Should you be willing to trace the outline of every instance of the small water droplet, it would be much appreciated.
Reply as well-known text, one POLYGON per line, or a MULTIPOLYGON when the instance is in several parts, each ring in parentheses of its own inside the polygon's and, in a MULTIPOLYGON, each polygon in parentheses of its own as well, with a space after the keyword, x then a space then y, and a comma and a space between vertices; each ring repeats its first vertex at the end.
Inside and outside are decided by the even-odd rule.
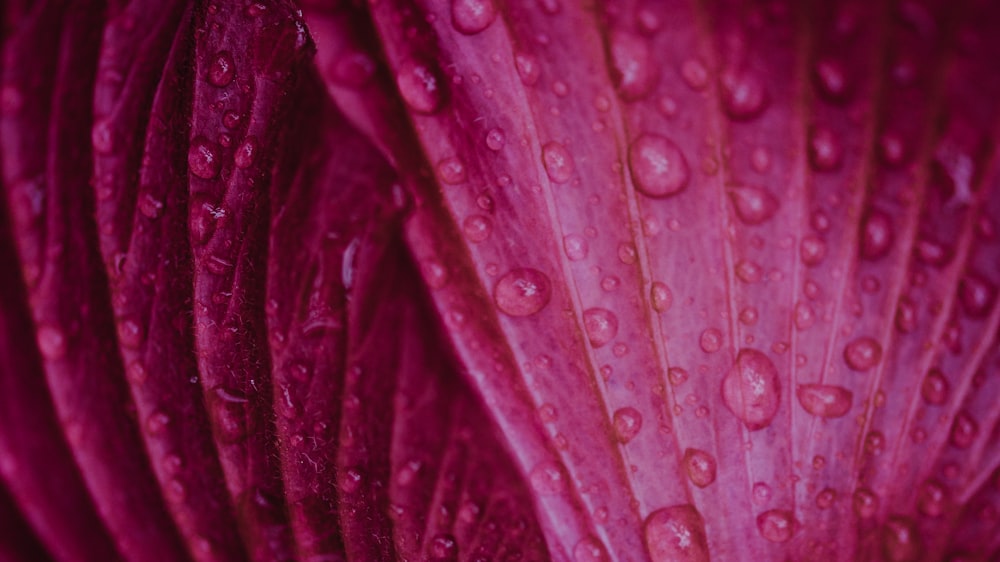
POLYGON ((145 337, 145 333, 141 324, 134 320, 128 319, 122 321, 118 327, 119 340, 124 347, 135 349, 142 345, 145 337))
POLYGON ((610 45, 610 51, 613 67, 612 78, 622 98, 627 101, 640 99, 648 94, 655 86, 658 80, 657 65, 653 63, 649 45, 646 39, 631 33, 617 31, 611 34, 610 45))
POLYGON ((756 519, 758 530, 763 537, 770 542, 781 543, 789 541, 796 531, 796 522, 791 511, 777 509, 773 509, 762 513, 756 519))
POLYGON ((921 394, 923 398, 928 404, 937 405, 942 405, 948 400, 950 386, 946 377, 939 369, 934 368, 929 371, 926 376, 921 387, 921 394))
POLYGON ((477 34, 491 25, 496 18, 497 14, 496 8, 492 0, 452 0, 451 7, 452 24, 458 32, 467 35, 477 34))
POLYGON ((961 449, 967 449, 974 443, 979 433, 979 426, 976 420, 966 411, 962 410, 957 415, 953 423, 950 435, 950 443, 955 447, 961 449))
POLYGON ((139 210, 142 215, 150 219, 156 219, 163 215, 164 203, 161 201, 155 198, 150 194, 146 194, 138 199, 137 205, 139 210))
POLYGON ((100 154, 110 154, 116 149, 115 136, 113 126, 109 119, 101 119, 94 124, 91 136, 94 151, 100 154))
POLYGON ((681 150, 671 141, 659 135, 646 133, 642 135, 632 143, 629 149, 629 165, 638 191, 652 198, 664 198, 677 194, 686 187, 690 176, 689 166, 681 150))
POLYGON ((585 238, 579 235, 571 234, 564 237, 564 249, 568 259, 572 261, 579 261, 584 259, 587 257, 589 250, 589 246, 585 238))
POLYGON ((831 129, 824 127, 816 127, 811 132, 808 149, 810 162, 816 171, 832 171, 837 169, 841 166, 843 158, 843 146, 837 134, 831 129))
POLYGON ((543 461, 537 465, 530 471, 529 478, 532 488, 538 493, 544 495, 560 495, 565 493, 568 489, 568 483, 566 474, 561 465, 555 461, 543 461))
POLYGON ((729 69, 723 72, 720 78, 724 108, 729 117, 735 120, 748 120, 757 116, 765 110, 769 102, 769 97, 763 82, 757 75, 744 71, 729 69))
POLYGON ((843 416, 850 410, 853 400, 853 393, 845 388, 837 386, 817 384, 802 384, 798 386, 796 394, 801 405, 807 412, 813 415, 828 418, 835 418, 843 416))
POLYGON ((921 237, 916 243, 914 252, 917 259, 922 263, 940 268, 948 264, 954 256, 952 250, 941 243, 935 240, 925 237, 921 237))
POLYGON ((608 556, 602 544, 595 538, 591 536, 587 536, 580 540, 575 546, 573 552, 574 562, 608 562, 608 556))
POLYGON ((245 140, 236 150, 234 156, 234 163, 237 168, 244 169, 248 168, 253 165, 257 149, 257 139, 253 136, 248 136, 245 140))
POLYGON ((872 368, 880 362, 882 357, 882 349, 880 344, 874 338, 863 336, 853 340, 845 346, 844 353, 844 358, 847 364, 852 370, 859 371, 866 371, 872 368))
POLYGON ((875 516, 878 510, 880 502, 878 497, 874 492, 867 488, 858 488, 853 495, 853 509, 856 515, 862 519, 869 519, 875 516))
POLYGON ((961 279, 959 290, 959 299, 966 314, 974 318, 981 318, 987 316, 994 306, 997 295, 997 289, 995 285, 983 276, 975 272, 969 272, 961 279))
POLYGON ((825 510, 832 506, 836 498, 836 492, 831 488, 825 488, 816 495, 815 502, 818 509, 825 510))
POLYGON ((908 518, 900 516, 891 516, 882 528, 882 550, 886 558, 886 562, 915 562, 920 559, 923 550, 916 524, 908 518))
POLYGON ((153 435, 160 435, 170 422, 170 417, 165 413, 161 411, 156 411, 147 418, 146 424, 146 428, 149 433, 153 435))
POLYGON ((63 331, 57 327, 43 324, 37 329, 37 342, 41 353, 44 358, 48 360, 57 360, 65 357, 67 350, 67 344, 66 337, 63 331))
POLYGON ((463 222, 463 230, 466 236, 471 242, 476 243, 485 241, 491 235, 493 228, 493 220, 486 216, 477 214, 468 216, 463 222))
POLYGON ((505 134, 503 130, 499 128, 492 128, 487 134, 485 140, 487 146, 490 150, 499 151, 505 146, 505 134))
POLYGON ((520 78, 523 84, 529 86, 535 85, 539 80, 541 69, 536 58, 532 55, 527 53, 517 53, 514 58, 517 71, 520 78))
POLYGON ((618 320, 616 315, 612 312, 606 309, 600 308, 591 308, 584 311, 583 316, 585 331, 590 342, 594 348, 602 347, 612 340, 617 335, 618 325, 618 320))
POLYGON ((634 264, 637 260, 637 250, 633 244, 629 242, 622 242, 618 247, 618 257, 622 264, 629 265, 634 264))
POLYGON ((844 63, 840 60, 833 58, 823 58, 817 62, 814 71, 814 78, 818 89, 823 98, 832 103, 842 103, 850 97, 850 84, 844 63))
POLYGON ((946 486, 939 481, 934 479, 930 479, 923 484, 920 488, 918 496, 918 508, 922 514, 931 517, 939 517, 944 514, 947 506, 948 498, 948 490, 946 486))
POLYGON ((780 202, 774 195, 764 188, 748 186, 739 186, 729 190, 729 194, 733 202, 737 216, 744 223, 750 225, 759 225, 772 218, 780 206, 780 202))
POLYGON ((540 271, 529 268, 518 268, 510 271, 500 279, 494 289, 494 300, 498 308, 507 315, 519 317, 532 315, 543 309, 549 302, 551 298, 551 283, 548 277, 540 271))
POLYGON ((221 51, 215 55, 211 62, 207 76, 208 81, 213 85, 219 87, 225 87, 232 83, 235 77, 236 73, 235 63, 231 54, 226 51, 221 51))
POLYGON ((550 179, 556 183, 564 183, 570 180, 573 176, 575 169, 573 157, 563 145, 554 141, 545 144, 542 148, 542 158, 545 169, 550 179))
POLYGON ((191 142, 188 154, 188 162, 191 173, 200 178, 205 179, 213 179, 219 174, 221 167, 221 162, 218 157, 219 149, 216 144, 201 136, 197 136, 191 142))
POLYGON ((744 307, 740 312, 738 317, 740 322, 745 325, 751 326, 756 324, 759 318, 758 310, 754 307, 744 307))
POLYGON ((644 523, 644 533, 647 549, 652 562, 708 562, 710 558, 703 518, 694 506, 687 504, 680 504, 656 510, 647 517, 644 523))
POLYGON ((762 352, 748 348, 744 348, 739 351, 736 361, 724 379, 722 385, 722 398, 728 409, 752 431, 768 427, 776 414, 780 403, 781 385, 777 370, 773 362, 762 352))
POLYGON ((708 71, 703 62, 695 57, 684 61, 681 66, 680 73, 686 84, 695 91, 702 91, 708 84, 709 76, 708 71))
POLYGON ((242 116, 238 113, 234 111, 227 111, 223 117, 223 122, 224 126, 230 129, 234 129, 240 126, 242 122, 242 116))
POLYGON ((809 303, 800 300, 796 305, 794 311, 794 322, 797 330, 802 331, 806 330, 814 325, 816 318, 814 310, 809 303))
POLYGON ((755 283, 760 281, 763 272, 759 265, 754 262, 746 260, 740 260, 735 267, 735 274, 740 280, 746 283, 755 283))
POLYGON ((869 260, 875 260, 886 256, 891 248, 894 240, 894 229, 892 219, 887 212, 872 208, 866 215, 863 223, 860 247, 860 252, 862 257, 869 260))
POLYGON ((616 437, 620 443, 626 444, 632 440, 638 433, 642 426, 642 417, 639 411, 631 407, 624 407, 615 411, 613 415, 613 424, 616 437))
POLYGON ((335 82, 351 88, 360 88, 371 80, 377 69, 377 63, 365 52, 353 50, 347 50, 336 56, 330 67, 330 75, 335 82))
POLYGON ((808 234, 801 239, 800 246, 800 257, 803 263, 808 267, 813 267, 822 263, 826 257, 828 248, 824 239, 814 234, 808 234))
POLYGON ((723 342, 723 335, 721 331, 716 328, 708 328, 701 333, 699 340, 699 344, 702 350, 707 353, 713 353, 721 349, 723 342))
POLYGON ((420 62, 409 60, 401 63, 396 79, 398 89, 403 99, 410 108, 419 113, 430 114, 437 112, 442 106, 445 100, 444 82, 440 77, 438 71, 434 66, 420 62))
POLYGON ((662 313, 670 309, 673 301, 673 296, 671 291, 667 285, 661 282, 653 282, 651 286, 651 305, 656 312, 662 313))
POLYGON ((467 172, 463 161, 458 157, 446 157, 438 162, 437 169, 442 182, 452 185, 464 183, 467 179, 467 172))
POLYGON ((693 484, 700 488, 704 488, 711 484, 716 480, 717 466, 715 458, 707 452, 697 449, 689 448, 685 450, 683 464, 688 475, 693 484))

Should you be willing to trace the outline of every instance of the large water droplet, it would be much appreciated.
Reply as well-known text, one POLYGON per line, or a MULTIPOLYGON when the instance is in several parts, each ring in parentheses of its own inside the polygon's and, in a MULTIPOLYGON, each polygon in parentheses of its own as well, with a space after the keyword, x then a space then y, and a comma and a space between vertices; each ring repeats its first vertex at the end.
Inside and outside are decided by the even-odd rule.
POLYGON ((660 509, 650 514, 646 519, 644 525, 644 536, 649 555, 653 562, 709 562, 710 559, 703 519, 695 507, 689 504, 683 504, 660 509))
POLYGON ((973 272, 969 272, 961 279, 959 290, 959 299, 966 314, 975 318, 981 318, 987 316, 993 307, 997 296, 997 289, 995 285, 980 274, 973 272))
POLYGON ((661 282, 653 282, 651 286, 651 305, 656 312, 661 313, 667 311, 671 307, 673 300, 673 296, 671 291, 667 285, 661 282))
POLYGON ((585 331, 590 342, 593 347, 598 348, 603 346, 610 342, 617 335, 618 325, 618 320, 615 314, 607 309, 599 308, 591 308, 584 311, 583 318, 585 331))
POLYGON ((802 384, 797 387, 797 397, 803 408, 812 415, 829 418, 834 418, 843 416, 850 410, 853 399, 853 393, 845 388, 837 386, 816 384, 802 384))
POLYGON ((657 65, 652 62, 652 57, 647 40, 635 34, 617 31, 613 33, 610 40, 610 50, 613 67, 612 78, 622 98, 627 101, 639 99, 647 95, 655 86, 658 80, 657 65))
POLYGON ((768 426, 776 414, 780 404, 781 383, 774 363, 762 352, 747 347, 740 351, 734 364, 722 382, 722 398, 728 409, 752 431, 761 429, 768 426))
POLYGON ((915 562, 919 560, 923 551, 917 526, 911 519, 901 516, 891 516, 882 528, 882 549, 887 562, 915 562))
POLYGON ((791 511, 777 509, 773 509, 762 513, 756 519, 757 527, 760 534, 767 540, 771 542, 781 543, 786 542, 791 539, 796 530, 796 522, 791 511))
POLYGON ((957 448, 962 449, 967 449, 972 445, 978 436, 979 432, 979 426, 977 421, 966 411, 962 409, 957 415, 953 423, 950 435, 950 443, 957 448))
POLYGON ((657 198, 669 197, 678 193, 685 188, 689 180, 690 172, 687 161, 680 149, 671 141, 659 135, 646 133, 642 135, 632 143, 629 149, 629 165, 638 191, 650 197, 657 198))
POLYGON ((545 307, 551 299, 551 283, 548 277, 540 271, 529 268, 518 268, 510 271, 500 279, 494 289, 494 299, 497 306, 501 311, 508 315, 517 317, 528 316, 536 313, 545 307))
POLYGON ((192 174, 203 179, 212 179, 216 177, 220 171, 221 167, 221 162, 218 156, 219 152, 218 146, 214 143, 202 136, 197 136, 192 140, 189 148, 188 157, 189 168, 192 174))
POLYGON ((723 104, 726 112, 733 120, 746 120, 751 119, 762 113, 769 103, 769 97, 763 82, 757 75, 744 71, 729 69, 722 73, 720 79, 722 91, 723 104))
POLYGON ((491 25, 497 16, 496 8, 492 0, 452 0, 451 7, 451 14, 453 26, 458 32, 468 35, 479 33, 491 25))
POLYGON ((419 113, 429 114, 434 113, 440 109, 444 102, 446 93, 444 89, 444 82, 434 66, 420 62, 409 60, 401 64, 396 78, 398 88, 403 99, 411 109, 419 113))
POLYGON ((935 368, 930 370, 927 374, 921 387, 921 394, 923 398, 928 404, 937 405, 943 404, 948 400, 950 386, 946 377, 940 370, 935 368))
POLYGON ((870 260, 875 260, 883 257, 889 253, 894 240, 894 229, 891 216, 886 212, 876 209, 871 209, 865 216, 861 234, 860 249, 861 257, 870 260))
POLYGON ((544 166, 549 177, 554 183, 564 183, 570 180, 573 176, 575 167, 573 157, 563 145, 554 141, 546 143, 542 148, 542 157, 544 166))
POLYGON ((613 424, 617 440, 624 444, 630 442, 638 433, 642 426, 642 416, 635 408, 629 407, 624 407, 615 411, 613 415, 613 424))
POLYGON ((208 81, 213 85, 219 87, 224 87, 229 85, 234 80, 236 73, 235 63, 231 54, 226 51, 221 51, 215 55, 211 62, 207 75, 208 81))
POLYGON ((683 465, 688 476, 693 484, 700 488, 704 488, 716 481, 717 465, 715 458, 709 453, 705 451, 692 448, 687 448, 684 454, 683 465))
POLYGON ((839 168, 843 159, 843 147, 839 138, 833 130, 825 127, 817 127, 811 132, 808 149, 810 162, 816 171, 832 171, 839 168))
POLYGON ((880 362, 882 357, 882 349, 880 344, 874 338, 863 336, 853 340, 845 346, 844 353, 844 358, 848 366, 855 371, 866 371, 872 368, 880 362))
POLYGON ((567 491, 568 487, 567 475, 560 464, 554 461, 543 461, 530 471, 529 478, 532 488, 538 493, 544 495, 559 495, 563 494, 567 491))
POLYGON ((758 225, 773 217, 780 206, 779 200, 767 190, 759 187, 741 186, 730 189, 729 194, 733 202, 737 215, 742 222, 749 225, 758 225))

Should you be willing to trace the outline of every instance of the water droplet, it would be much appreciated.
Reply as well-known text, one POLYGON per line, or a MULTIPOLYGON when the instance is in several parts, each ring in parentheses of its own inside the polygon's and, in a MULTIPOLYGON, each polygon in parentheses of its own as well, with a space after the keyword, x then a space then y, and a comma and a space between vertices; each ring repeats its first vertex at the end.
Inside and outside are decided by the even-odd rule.
POLYGON ((900 516, 891 516, 882 528, 882 549, 887 562, 915 562, 920 558, 923 551, 918 530, 914 522, 908 518, 900 516))
POLYGON ((532 55, 525 53, 517 53, 514 60, 517 71, 522 83, 528 86, 532 86, 537 83, 540 76, 541 69, 536 58, 532 55))
POLYGON ((613 67, 612 78, 622 98, 627 101, 640 99, 648 94, 655 86, 658 80, 657 65, 652 62, 652 57, 647 40, 635 34, 618 31, 612 34, 610 41, 610 51, 613 67))
POLYGON ((671 291, 667 285, 661 282, 653 282, 651 286, 651 305, 656 312, 662 313, 670 309, 673 301, 673 296, 671 291))
POLYGON ((860 252, 862 257, 869 260, 875 260, 883 257, 889 253, 894 240, 894 229, 892 220, 889 214, 877 209, 872 209, 867 213, 863 222, 860 245, 860 252))
POLYGON ((845 346, 844 353, 844 358, 847 364, 852 370, 859 371, 866 371, 872 368, 880 362, 882 357, 882 350, 881 346, 874 338, 863 336, 853 340, 845 346))
POLYGON ((430 114, 437 112, 443 104, 445 99, 444 82, 434 66, 410 60, 401 63, 396 79, 398 88, 403 99, 410 108, 419 113, 430 114))
POLYGON ((752 431, 768 427, 776 414, 780 403, 781 384, 775 364, 762 352, 748 348, 744 348, 739 351, 736 361, 724 379, 722 385, 722 398, 728 409, 752 431))
POLYGON ((600 284, 602 289, 607 292, 614 291, 618 289, 621 283, 620 279, 616 276, 607 276, 602 279, 600 284))
POLYGON ((809 234, 804 236, 800 243, 800 257, 803 263, 809 267, 813 267, 822 263, 826 256, 827 252, 827 243, 820 237, 813 234, 809 234))
POLYGON ((234 111, 227 111, 223 117, 223 122, 224 126, 230 129, 234 129, 240 126, 242 120, 242 116, 238 113, 234 111))
POLYGON ((215 55, 208 70, 207 78, 210 83, 218 87, 224 87, 232 83, 235 77, 236 73, 235 63, 231 54, 226 51, 221 51, 215 55))
POLYGON ((817 384, 802 384, 797 387, 797 397, 802 407, 809 413, 813 415, 828 418, 835 418, 843 416, 850 410, 853 400, 853 393, 845 388, 837 386, 817 384))
POLYGON ((487 133, 485 141, 488 148, 494 151, 499 151, 505 146, 505 134, 503 130, 499 128, 493 128, 487 133))
POLYGON ((467 238, 474 243, 478 243, 486 240, 492 232, 493 228, 493 220, 486 216, 477 214, 468 216, 463 222, 463 230, 467 238))
POLYGON ((689 504, 682 504, 656 510, 647 517, 644 523, 644 533, 646 545, 652 562, 709 562, 710 559, 703 519, 695 507, 689 504))
POLYGON ((843 62, 833 58, 825 58, 818 61, 814 69, 814 78, 818 89, 823 98, 830 102, 837 103, 843 103, 850 95, 850 85, 847 75, 847 71, 843 62))
POLYGON ((62 358, 66 355, 67 349, 67 343, 65 334, 62 330, 54 326, 42 324, 37 331, 37 342, 41 353, 44 358, 48 360, 57 360, 62 358))
POLYGON ((974 318, 981 318, 987 316, 993 307, 997 294, 997 289, 995 285, 980 274, 973 272, 969 272, 961 279, 959 290, 959 298, 965 313, 974 318))
POLYGON ((145 194, 144 196, 140 197, 137 203, 140 213, 144 216, 150 219, 155 219, 161 217, 164 207, 164 203, 161 201, 155 198, 150 194, 145 194))
POLYGON ((796 305, 794 311, 794 320, 796 328, 800 331, 806 330, 814 325, 816 318, 815 313, 810 304, 800 300, 796 305))
POLYGON ((457 31, 466 35, 476 34, 484 30, 492 24, 497 15, 496 8, 492 0, 452 0, 451 7, 452 24, 457 31))
POLYGON ((253 136, 248 136, 245 140, 236 150, 234 156, 234 163, 237 168, 244 169, 248 168, 253 165, 257 149, 257 139, 253 136))
POLYGON ((545 307, 551 299, 551 283, 548 277, 540 271, 529 268, 518 268, 510 271, 499 280, 494 290, 494 300, 498 308, 507 315, 518 317, 533 315, 545 307))
POLYGON ((758 310, 754 307, 744 307, 739 313, 738 317, 740 322, 745 325, 750 326, 755 325, 759 319, 759 315, 758 310))
POLYGON ((918 260, 925 264, 940 268, 948 264, 954 256, 952 250, 938 241, 923 237, 916 242, 915 253, 918 260))
POLYGON ((688 380, 689 375, 687 371, 680 367, 672 367, 668 369, 668 379, 673 386, 677 386, 683 383, 688 380))
POLYGON ((825 488, 816 495, 815 502, 817 507, 822 510, 831 507, 836 499, 836 492, 830 488, 825 488))
POLYGON ((237 442, 245 436, 248 428, 246 421, 246 410, 248 399, 241 391, 218 386, 213 389, 212 410, 214 424, 221 440, 227 443, 237 442))
POLYGON ((729 194, 733 202, 737 216, 744 223, 750 225, 758 225, 772 218, 780 206, 779 200, 766 189, 758 187, 742 186, 730 189, 729 194))
POLYGON ((573 552, 574 558, 574 562, 608 562, 608 556, 602 544, 595 538, 591 536, 587 536, 580 540, 575 546, 573 552))
POLYGON ((720 330, 713 328, 708 328, 701 333, 699 340, 699 344, 702 350, 707 353, 713 353, 721 349, 723 342, 723 335, 720 330))
POLYGON ((615 314, 608 310, 601 308, 591 308, 584 311, 583 316, 585 331, 590 342, 594 348, 602 347, 612 340, 617 335, 618 325, 618 320, 615 314))
POLYGON ((213 179, 219 174, 221 167, 221 162, 218 157, 219 148, 212 142, 202 136, 197 136, 191 142, 188 154, 188 162, 191 173, 200 178, 205 179, 213 179))
POLYGON ((438 173, 442 181, 447 184, 454 185, 464 183, 467 179, 467 174, 465 166, 462 160, 457 157, 448 157, 440 160, 437 166, 438 173))
POLYGON ((816 127, 811 132, 808 149, 810 162, 816 171, 832 171, 840 168, 843 158, 843 146, 837 134, 831 129, 824 127, 816 127))
POLYGON ((759 533, 767 540, 771 542, 782 543, 786 542, 791 539, 796 530, 796 522, 791 511, 777 509, 773 509, 762 513, 756 518, 757 526, 759 533))
POLYGON ((717 466, 715 458, 710 454, 702 450, 691 448, 687 448, 684 454, 683 465, 692 483, 700 488, 704 488, 711 484, 716 480, 717 466))
POLYGON ((564 237, 564 249, 568 259, 572 261, 579 261, 584 259, 587 257, 589 250, 589 246, 585 238, 579 235, 571 234, 564 237))
POLYGON ((853 495, 853 509, 856 515, 862 519, 869 519, 876 515, 880 502, 878 497, 872 490, 865 488, 858 488, 853 495))
POLYGON ((115 149, 115 138, 113 126, 109 119, 101 119, 94 124, 92 131, 91 138, 94 151, 100 154, 111 154, 115 149))
POLYGON ((330 67, 330 75, 335 82, 351 88, 360 88, 371 80, 377 69, 377 64, 369 54, 361 51, 347 50, 336 56, 330 67))
POLYGON ((871 431, 866 435, 864 448, 867 453, 871 455, 880 455, 884 451, 885 443, 885 438, 883 433, 879 431, 871 431))
POLYGON ((695 58, 684 60, 681 66, 680 72, 683 79, 688 86, 696 91, 701 91, 708 85, 709 75, 707 69, 702 61, 695 58))
POLYGON ((742 260, 735 265, 735 273, 738 279, 746 283, 754 283, 759 281, 762 276, 762 271, 759 265, 751 261, 742 260))
POLYGON ((972 445, 978 436, 979 432, 979 427, 977 422, 967 411, 963 410, 958 413, 953 423, 950 436, 950 443, 955 447, 961 449, 967 449, 972 445))
POLYGON ((723 103, 726 112, 733 120, 749 120, 761 114, 769 103, 769 97, 762 80, 756 75, 748 72, 728 68, 721 76, 721 83, 723 103))
POLYGON ((632 143, 629 149, 629 165, 638 191, 650 197, 661 198, 672 196, 684 189, 689 181, 690 173, 687 161, 680 149, 671 141, 659 135, 646 133, 642 135, 632 143))
POLYGON ((931 478, 920 487, 918 498, 918 508, 922 514, 931 517, 939 517, 944 514, 948 500, 948 491, 944 484, 939 481, 931 478))
POLYGON ((544 495, 560 495, 566 493, 568 486, 567 477, 561 465, 555 461, 543 461, 530 471, 529 478, 532 488, 538 493, 544 495))
POLYGON ((926 402, 933 405, 940 405, 945 403, 948 399, 950 386, 946 377, 940 370, 935 368, 929 371, 924 380, 921 389, 921 395, 926 402))
POLYGON ((128 319, 122 321, 118 327, 119 340, 124 347, 135 349, 142 345, 145 337, 145 333, 141 324, 134 320, 128 319))
POLYGON ((566 148, 561 144, 552 140, 542 147, 542 158, 544 166, 549 177, 554 183, 564 183, 568 181, 573 177, 575 167, 573 157, 566 148))
POLYGON ((618 257, 622 264, 629 265, 634 264, 637 260, 637 251, 634 245, 629 242, 622 242, 618 247, 618 257))
POLYGON ((340 473, 339 483, 341 490, 347 494, 352 494, 360 490, 363 480, 363 476, 359 469, 353 468, 349 468, 340 473))
POLYGON ((615 411, 613 415, 613 424, 616 437, 620 443, 626 444, 632 440, 638 433, 642 426, 642 416, 635 408, 629 407, 624 407, 615 411))
POLYGON ((148 417, 146 423, 146 428, 149 433, 153 435, 160 435, 170 422, 170 418, 165 412, 155 412, 148 417))

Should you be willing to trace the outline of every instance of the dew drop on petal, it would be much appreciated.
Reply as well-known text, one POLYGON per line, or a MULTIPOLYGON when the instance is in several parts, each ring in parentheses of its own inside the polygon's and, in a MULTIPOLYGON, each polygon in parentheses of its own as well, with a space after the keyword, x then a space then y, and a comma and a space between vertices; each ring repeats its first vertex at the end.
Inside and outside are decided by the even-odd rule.
POLYGON ((402 63, 398 71, 396 79, 399 91, 403 99, 410 108, 419 113, 428 114, 434 113, 440 109, 444 102, 445 97, 444 84, 436 68, 428 64, 410 60, 402 63))
POLYGON ((748 348, 741 349, 733 366, 723 380, 721 389, 723 401, 729 410, 752 431, 768 427, 776 414, 780 403, 781 385, 777 370, 773 362, 762 352, 748 348))
POLYGON ((467 179, 467 174, 465 166, 462 160, 457 157, 447 157, 438 162, 437 169, 442 182, 452 185, 464 183, 467 179))
POLYGON ((711 484, 716 480, 717 466, 715 458, 709 453, 705 451, 693 448, 689 448, 685 450, 683 461, 683 465, 688 476, 692 483, 700 488, 704 488, 711 484))
POLYGON ((681 76, 685 82, 692 90, 699 91, 703 90, 708 85, 709 75, 707 69, 702 61, 696 58, 691 58, 684 61, 681 66, 680 71, 681 76))
POLYGON ((845 388, 837 386, 817 384, 803 384, 798 386, 796 394, 801 405, 807 412, 813 415, 828 418, 835 418, 843 416, 850 410, 853 400, 853 393, 845 388))
POLYGON ((624 407, 615 411, 613 415, 613 425, 616 437, 619 442, 624 444, 630 442, 638 433, 642 426, 642 416, 635 408, 629 407, 624 407))
POLYGON ((101 119, 96 122, 93 127, 91 136, 92 140, 92 145, 96 153, 103 154, 110 154, 114 151, 116 146, 114 130, 110 120, 106 119, 101 119))
POLYGON ((899 516, 890 516, 882 528, 882 549, 886 562, 915 562, 920 559, 924 552, 916 524, 910 518, 899 516))
POLYGON ((702 350, 707 353, 713 353, 721 349, 723 342, 723 334, 716 328, 708 328, 701 333, 699 340, 699 344, 702 350))
POLYGON ((845 346, 844 353, 844 358, 848 366, 855 371, 866 371, 874 367, 881 361, 882 355, 882 349, 880 344, 873 338, 865 336, 854 339, 845 346))
POLYGON ((830 488, 825 488, 816 495, 815 502, 818 509, 827 509, 832 506, 836 498, 836 492, 830 488))
POLYGON ((762 537, 771 542, 780 543, 784 543, 791 539, 795 532, 796 528, 796 522, 791 511, 776 509, 762 512, 756 519, 758 530, 762 537))
POLYGON ((939 517, 945 513, 948 501, 948 490, 939 480, 931 479, 923 483, 919 490, 917 503, 919 511, 924 515, 931 517, 939 517))
POLYGON ((499 128, 494 128, 487 132, 485 140, 486 146, 493 151, 499 151, 505 146, 505 134, 503 130, 499 128))
POLYGON ((257 139, 253 136, 249 136, 236 150, 234 156, 234 163, 237 168, 244 169, 248 168, 253 165, 257 149, 257 139))
POLYGON ((769 97, 763 82, 757 75, 747 72, 729 69, 721 75, 721 84, 723 104, 725 110, 729 117, 735 120, 749 120, 761 114, 769 103, 769 97))
POLYGON ((589 245, 585 238, 579 235, 573 234, 565 236, 563 241, 564 249, 568 259, 572 261, 579 261, 585 259, 589 252, 589 245))
POLYGON ((993 283, 978 273, 970 272, 962 278, 959 288, 959 299, 966 314, 974 318, 981 318, 987 316, 994 306, 997 294, 997 288, 993 283))
POLYGON ((66 337, 63 331, 57 327, 43 324, 37 329, 37 342, 42 355, 45 359, 52 360, 62 359, 66 355, 67 349, 67 344, 66 337))
POLYGON ((523 84, 528 86, 532 86, 538 82, 540 75, 541 69, 537 60, 534 56, 526 53, 515 54, 515 65, 519 76, 523 84))
POLYGON ((459 552, 458 544, 454 536, 447 534, 438 534, 431 539, 430 549, 430 553, 432 560, 439 561, 446 561, 457 560, 459 552))
POLYGON ((595 538, 591 536, 587 536, 580 540, 575 546, 573 552, 574 562, 608 562, 608 556, 602 544, 595 538))
POLYGON ((551 141, 542 146, 542 158, 545 169, 550 179, 556 183, 564 183, 570 180, 573 176, 575 168, 573 157, 563 145, 555 141, 551 141))
POLYGON ((685 188, 689 180, 690 172, 686 159, 676 144, 662 136, 648 133, 642 135, 632 143, 629 149, 629 165, 638 191, 650 197, 657 198, 669 197, 678 193, 685 188))
POLYGON ((865 488, 858 488, 853 495, 853 509, 856 515, 862 519, 870 519, 877 513, 880 502, 878 497, 872 490, 865 488))
POLYGON ((774 216, 780 206, 779 200, 767 190, 759 187, 741 186, 730 190, 729 194, 733 202, 737 216, 744 223, 750 225, 757 225, 765 222, 774 216))
POLYGON ((837 103, 843 102, 849 97, 850 87, 845 66, 842 61, 832 58, 825 58, 818 61, 814 69, 814 78, 819 91, 823 98, 830 102, 837 103))
POLYGON ((813 267, 822 263, 827 255, 828 248, 824 239, 814 234, 808 234, 801 239, 800 246, 800 257, 803 263, 808 267, 813 267))
POLYGON ((610 41, 610 54, 614 69, 612 76, 615 84, 622 98, 627 101, 640 99, 648 94, 655 86, 658 80, 657 66, 652 60, 652 55, 647 40, 635 34, 618 31, 612 34, 610 41))
POLYGON ((618 320, 615 314, 607 309, 599 308, 591 308, 584 311, 583 315, 584 327, 588 338, 592 346, 596 348, 602 347, 612 340, 617 335, 618 327, 618 320))
POLYGON ((215 55, 211 62, 207 76, 208 81, 213 85, 219 87, 224 87, 229 85, 234 80, 236 72, 235 63, 231 54, 227 51, 221 51, 215 55))
POLYGON ((545 274, 535 269, 527 268, 518 268, 510 271, 500 279, 494 289, 494 300, 497 306, 501 311, 510 316, 520 317, 532 315, 543 309, 549 302, 551 298, 551 282, 545 274))
POLYGON ((466 35, 471 35, 479 33, 491 25, 496 18, 497 12, 493 0, 452 0, 451 7, 452 24, 457 31, 466 35))
POLYGON ((542 495, 560 495, 566 492, 568 488, 567 476, 561 465, 554 461, 543 461, 537 465, 531 471, 529 475, 529 480, 533 489, 538 493, 542 495))
POLYGON ((866 215, 863 222, 860 244, 860 253, 862 258, 870 260, 876 260, 888 254, 894 241, 894 229, 892 220, 888 213, 877 209, 872 209, 866 215))
POLYGON ((942 405, 947 401, 949 394, 950 386, 948 381, 944 374, 940 370, 935 368, 930 370, 924 379, 921 388, 921 394, 923 398, 928 404, 935 405, 942 405))
POLYGON ((687 504, 680 504, 656 510, 647 517, 644 523, 644 537, 649 556, 652 562, 709 562, 710 558, 703 518, 694 506, 687 504))
POLYGON ((843 146, 838 136, 831 129, 824 127, 818 127, 813 130, 810 135, 808 149, 810 163, 816 171, 832 171, 839 168, 843 159, 843 146))
POLYGON ((197 136, 191 142, 188 153, 188 162, 191 173, 196 176, 203 179, 213 179, 218 175, 221 169, 221 162, 218 157, 219 149, 214 143, 202 136, 197 136))
POLYGON ((651 306, 656 312, 661 313, 670 309, 673 301, 673 296, 671 291, 667 285, 661 282, 653 282, 651 286, 651 306))
POLYGON ((475 214, 467 217, 463 222, 463 230, 468 240, 474 243, 484 242, 489 237, 493 229, 493 224, 492 219, 484 215, 475 214))
POLYGON ((974 443, 979 433, 979 427, 978 423, 967 411, 963 410, 958 413, 953 423, 950 435, 950 443, 955 447, 961 449, 967 449, 974 443))

